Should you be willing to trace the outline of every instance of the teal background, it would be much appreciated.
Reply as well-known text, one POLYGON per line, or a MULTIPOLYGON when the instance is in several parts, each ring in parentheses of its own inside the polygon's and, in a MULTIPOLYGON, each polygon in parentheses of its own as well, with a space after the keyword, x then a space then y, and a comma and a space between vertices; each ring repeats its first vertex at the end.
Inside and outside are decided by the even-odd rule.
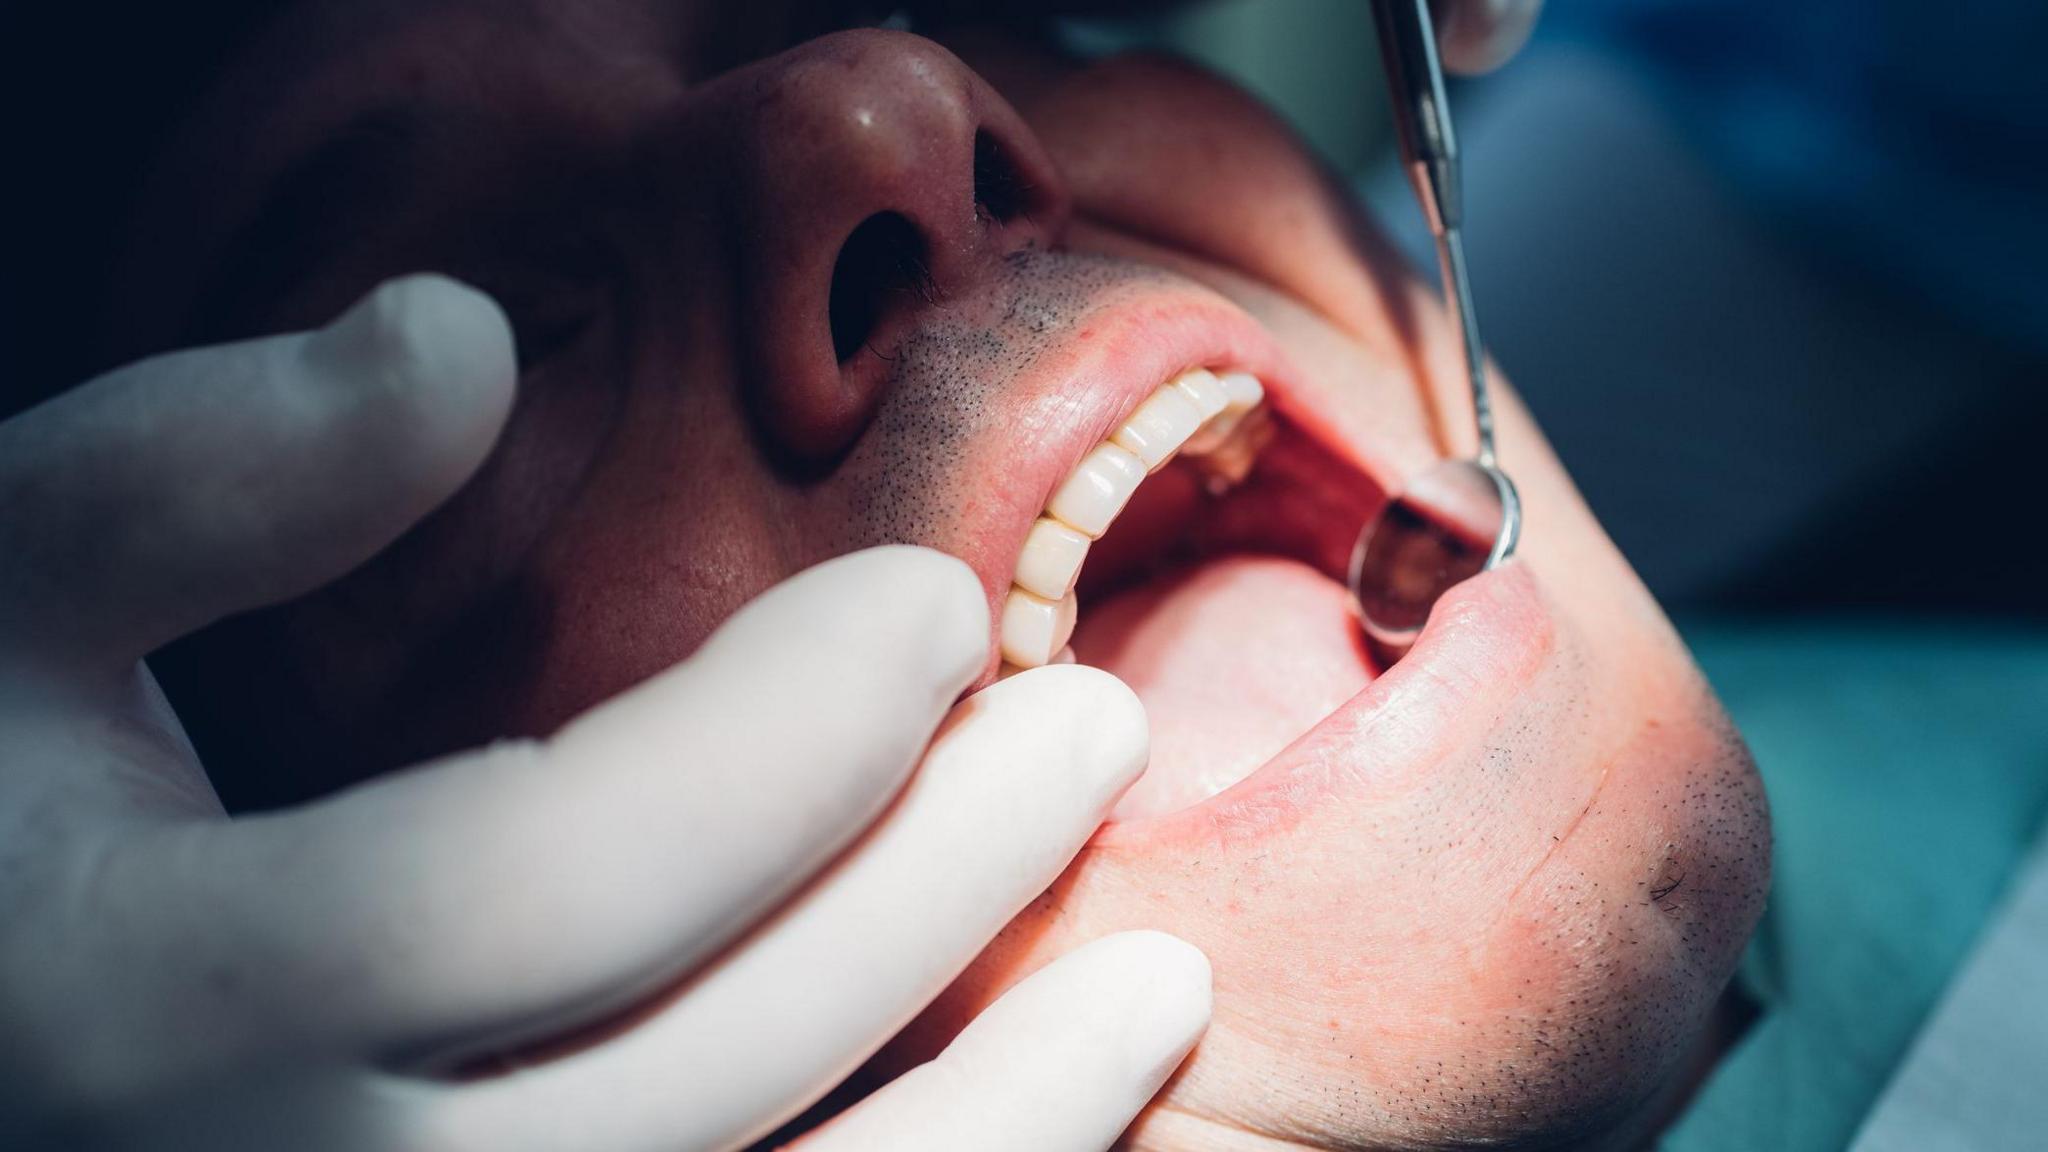
POLYGON ((1763 1006, 1763 1015, 1717 1069, 1664 1146, 1686 1152, 1845 1148, 1980 930, 2048 811, 2048 631, 1985 624, 1863 621, 1820 623, 1694 621, 1683 630, 1756 755, 1773 808, 1776 841, 1773 895, 1739 978, 1763 1006))

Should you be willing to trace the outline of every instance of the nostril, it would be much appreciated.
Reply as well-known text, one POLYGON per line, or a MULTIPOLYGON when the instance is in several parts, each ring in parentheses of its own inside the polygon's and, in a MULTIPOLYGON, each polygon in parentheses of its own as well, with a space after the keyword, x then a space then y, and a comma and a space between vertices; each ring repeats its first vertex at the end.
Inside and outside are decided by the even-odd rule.
POLYGON ((997 138, 985 129, 975 134, 973 153, 973 192, 977 208, 998 223, 1007 223, 1026 213, 1030 206, 1034 190, 1009 152, 997 138))
POLYGON ((924 239, 913 223, 900 214, 889 212, 872 215, 857 226, 844 242, 833 271, 828 308, 830 329, 836 358, 843 363, 864 346, 891 305, 908 294, 928 301, 935 296, 924 239))

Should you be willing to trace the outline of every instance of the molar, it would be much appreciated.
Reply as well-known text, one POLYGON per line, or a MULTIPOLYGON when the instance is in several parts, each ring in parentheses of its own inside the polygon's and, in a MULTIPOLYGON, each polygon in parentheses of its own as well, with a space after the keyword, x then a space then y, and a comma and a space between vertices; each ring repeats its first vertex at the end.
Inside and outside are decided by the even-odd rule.
POLYGON ((1221 441, 1209 447, 1205 453, 1193 458, 1205 478, 1205 487, 1211 496, 1222 496, 1247 478, 1259 455, 1274 436, 1275 430, 1269 413, 1262 407, 1247 412, 1232 424, 1221 441))
POLYGON ((1246 415, 1256 409, 1263 400, 1264 388, 1250 373, 1234 372, 1217 377, 1217 386, 1223 399, 1223 407, 1184 447, 1190 455, 1204 455, 1214 452, 1231 438, 1246 415))
POLYGON ((1228 410, 1241 414, 1260 404, 1264 398, 1264 388, 1260 381, 1250 373, 1233 372, 1222 375, 1219 379, 1224 386, 1228 402, 1228 410))

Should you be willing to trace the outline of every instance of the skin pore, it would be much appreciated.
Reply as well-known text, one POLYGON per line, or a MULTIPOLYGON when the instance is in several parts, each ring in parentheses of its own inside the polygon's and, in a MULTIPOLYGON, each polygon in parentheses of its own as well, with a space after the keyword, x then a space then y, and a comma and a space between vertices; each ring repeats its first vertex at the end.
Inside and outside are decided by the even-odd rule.
POLYGON ((1138 1148, 1625 1146, 1652 1131, 1762 905, 1769 823, 1751 762, 1669 625, 1592 519, 1521 406, 1503 397, 1501 454, 1528 504, 1521 559, 1448 598, 1415 654, 1389 670, 1361 659, 1319 536, 1460 443, 1458 343, 1429 299, 1281 126, 1243 94, 1190 67, 1143 56, 1075 66, 1012 34, 917 35, 829 31, 827 16, 757 4, 759 27, 687 3, 307 0, 284 10, 173 137, 130 229, 113 337, 124 355, 316 324, 384 277, 429 268, 473 282, 503 302, 521 339, 520 405, 485 472, 423 527, 333 589, 215 628, 159 666, 232 806, 277 805, 504 733, 536 733, 689 654, 736 606, 809 564, 873 543, 914 541, 966 558, 998 604, 1024 531, 1060 478, 1153 386, 1190 366, 1246 367, 1266 381, 1285 431, 1239 500, 1187 504, 1203 533, 1235 543, 1168 584, 1109 589, 1076 646, 1137 686, 1155 720, 1155 764, 1208 737, 1184 718, 1190 680, 1227 698, 1311 701, 1255 776, 1209 804, 1110 827, 881 1060, 920 1059, 1006 986, 1076 944, 1122 927, 1162 927, 1202 947, 1216 972, 1216 1023, 1131 1139, 1138 1148), (1283 546, 1259 493, 1292 471, 1303 528, 1283 546), (220 745, 227 710, 264 721, 220 745), (1144 661, 1128 635, 1150 625, 1157 639, 1144 661))

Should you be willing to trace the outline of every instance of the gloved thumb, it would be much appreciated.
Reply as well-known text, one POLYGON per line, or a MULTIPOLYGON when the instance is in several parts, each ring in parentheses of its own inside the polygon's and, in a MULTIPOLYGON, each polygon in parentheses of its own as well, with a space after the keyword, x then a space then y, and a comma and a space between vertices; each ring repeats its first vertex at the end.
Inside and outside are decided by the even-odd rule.
POLYGON ((1542 9, 1544 0, 1440 0, 1435 14, 1440 55, 1447 70, 1473 76, 1493 70, 1512 58, 1528 41, 1542 9))
POLYGON ((76 662, 130 661, 221 616, 299 595, 363 562, 451 495, 483 461, 510 412, 517 373, 509 324, 487 296, 449 279, 422 275, 387 282, 325 329, 169 354, 121 368, 0 425, 0 554, 9 558, 0 581, 0 641, 76 662))

